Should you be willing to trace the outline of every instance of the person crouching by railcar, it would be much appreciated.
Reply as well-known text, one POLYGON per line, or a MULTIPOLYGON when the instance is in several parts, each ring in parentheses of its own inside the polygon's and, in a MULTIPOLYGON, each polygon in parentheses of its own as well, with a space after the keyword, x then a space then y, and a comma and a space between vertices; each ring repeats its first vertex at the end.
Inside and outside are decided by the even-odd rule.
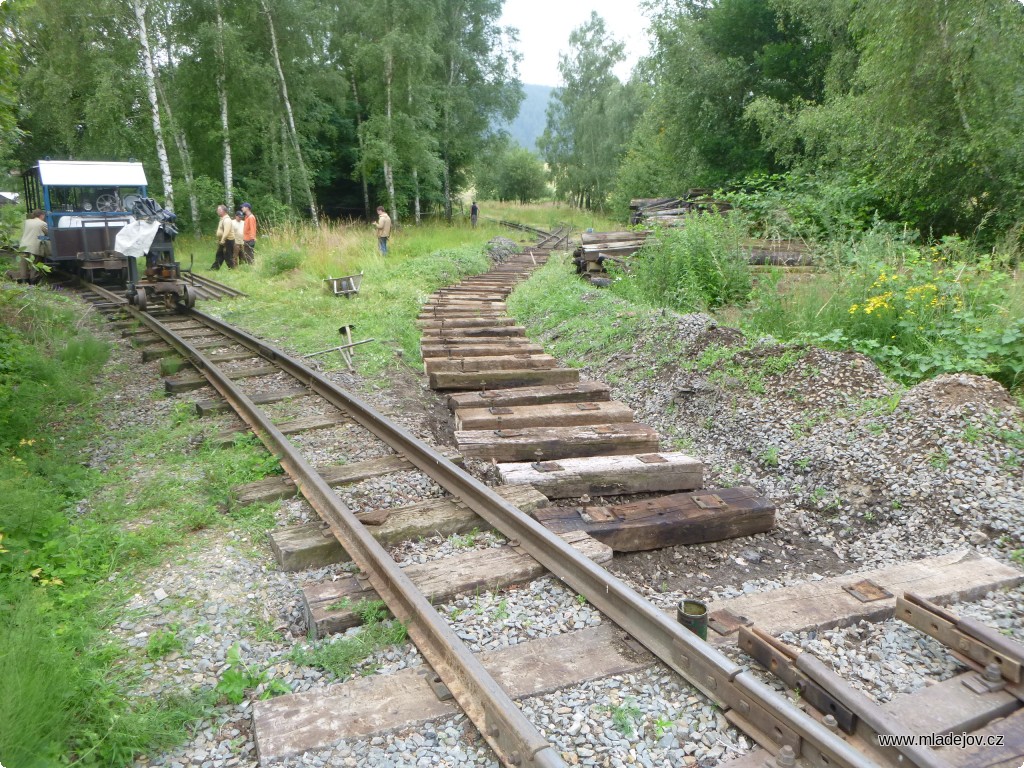
POLYGON ((241 206, 244 217, 243 236, 243 249, 242 253, 244 261, 250 264, 254 264, 254 253, 256 241, 257 226, 257 222, 256 218, 252 212, 251 203, 245 202, 241 206))
POLYGON ((211 266, 211 270, 217 271, 225 262, 230 270, 236 267, 234 251, 234 227, 233 222, 225 205, 219 205, 217 211, 219 222, 216 235, 218 246, 214 264, 211 266))
POLYGON ((242 210, 237 210, 233 221, 234 241, 234 250, 235 264, 242 264, 244 259, 243 252, 243 244, 244 216, 242 210))
POLYGON ((15 277, 18 282, 36 283, 39 279, 39 272, 35 266, 35 262, 45 257, 48 253, 48 230, 44 211, 36 208, 25 221, 19 247, 18 261, 15 277))

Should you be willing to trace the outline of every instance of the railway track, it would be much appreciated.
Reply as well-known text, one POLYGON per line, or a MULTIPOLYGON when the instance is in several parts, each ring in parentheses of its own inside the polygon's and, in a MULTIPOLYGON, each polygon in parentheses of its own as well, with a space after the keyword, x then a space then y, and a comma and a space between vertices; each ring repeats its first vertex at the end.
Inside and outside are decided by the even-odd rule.
MULTIPOLYGON (((450 456, 430 446, 302 362, 236 328, 199 311, 177 314, 142 313, 102 288, 88 286, 99 309, 121 312, 143 327, 143 333, 125 329, 149 346, 150 359, 175 352, 203 376, 184 376, 169 384, 169 391, 186 391, 207 381, 281 462, 291 483, 311 503, 360 570, 355 580, 384 600, 390 611, 408 627, 408 634, 438 677, 505 765, 557 766, 566 764, 535 725, 529 722, 503 687, 462 642, 409 575, 395 563, 362 516, 354 515, 334 492, 329 474, 313 466, 287 435, 303 429, 302 424, 274 422, 263 406, 288 398, 315 397, 389 446, 395 453, 397 465, 417 468, 483 521, 508 538, 508 548, 535 561, 589 601, 631 637, 723 709, 733 722, 787 765, 793 757, 815 766, 917 765, 926 768, 948 764, 926 750, 871 747, 872 734, 892 725, 892 719, 879 719, 869 706, 853 713, 854 732, 845 733, 784 698, 750 671, 718 650, 716 643, 705 643, 558 536, 454 462, 450 456), (289 377, 290 385, 277 391, 247 394, 244 382, 283 373, 289 377), (246 367, 227 369, 224 364, 249 360, 246 367)), ((490 303, 506 294, 567 237, 565 232, 543 233, 542 245, 462 284, 467 291, 440 292, 431 312, 444 304, 455 320, 469 293, 490 303)), ((971 641, 1001 658, 1024 663, 1018 647, 1003 643, 992 651, 992 636, 976 637, 971 641)), ((1012 679, 1012 663, 994 673, 988 661, 981 670, 991 677, 1008 675, 1002 689, 1015 696, 1021 681, 1012 679)), ((835 693, 841 686, 819 674, 813 682, 835 693)), ((947 615, 942 621, 958 627, 947 615)))
POLYGON ((482 217, 487 220, 509 228, 535 235, 538 239, 535 248, 544 249, 555 249, 564 247, 568 242, 570 231, 568 227, 561 226, 550 232, 542 229, 512 221, 497 219, 490 217, 482 217))
POLYGON ((245 293, 232 287, 216 281, 194 272, 185 272, 184 278, 195 290, 197 298, 201 300, 219 300, 225 298, 245 297, 245 293))

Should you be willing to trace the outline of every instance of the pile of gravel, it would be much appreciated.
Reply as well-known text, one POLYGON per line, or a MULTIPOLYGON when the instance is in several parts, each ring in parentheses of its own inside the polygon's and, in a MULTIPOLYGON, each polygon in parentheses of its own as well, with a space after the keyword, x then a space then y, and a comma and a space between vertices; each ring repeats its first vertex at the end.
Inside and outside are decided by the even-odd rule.
POLYGON ((503 263, 520 250, 519 245, 510 239, 498 236, 489 241, 486 247, 489 257, 493 263, 498 264, 503 263))
MULTIPOLYGON (((1024 458, 1021 448, 1024 414, 998 383, 983 377, 960 374, 941 376, 906 390, 886 377, 870 359, 857 353, 780 345, 769 339, 752 342, 735 329, 719 327, 708 315, 680 315, 664 312, 650 320, 631 352, 609 358, 592 358, 583 373, 615 383, 612 394, 634 408, 636 420, 658 429, 666 445, 685 450, 705 462, 705 486, 752 485, 778 505, 777 527, 769 537, 779 548, 796 542, 824 553, 824 565, 810 566, 826 575, 863 567, 880 567, 972 546, 1004 558, 1024 545, 1024 458)), ((737 542, 718 548, 733 559, 745 543, 737 542)), ((571 330, 559 327, 547 332, 562 337, 571 330)), ((649 578, 634 583, 650 592, 649 578)))

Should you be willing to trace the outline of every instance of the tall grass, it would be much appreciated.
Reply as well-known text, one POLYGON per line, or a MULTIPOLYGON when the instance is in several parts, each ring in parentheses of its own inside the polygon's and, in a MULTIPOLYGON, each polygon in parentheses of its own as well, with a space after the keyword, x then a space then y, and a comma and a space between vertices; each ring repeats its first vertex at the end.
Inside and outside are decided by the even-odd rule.
POLYGON ((752 285, 751 274, 746 255, 740 244, 746 231, 736 219, 715 214, 701 214, 688 217, 686 227, 657 230, 629 261, 627 268, 612 269, 617 276, 612 288, 616 293, 633 301, 649 305, 669 307, 679 311, 703 311, 746 300, 752 285))
POLYGON ((0 673, 5 693, 0 698, 0 761, 9 768, 65 764, 98 765, 128 764, 135 753, 180 739, 184 725, 202 709, 201 701, 154 698, 136 702, 125 696, 125 685, 112 672, 118 648, 106 643, 103 628, 108 615, 106 597, 118 588, 105 582, 108 574, 151 552, 166 552, 166 532, 157 526, 132 534, 117 525, 131 508, 123 503, 97 508, 92 516, 78 516, 75 503, 94 494, 104 482, 99 472, 82 465, 82 447, 94 435, 97 395, 92 380, 107 359, 108 346, 91 335, 85 313, 67 298, 39 288, 0 287, 0 673))
MULTIPOLYGON (((355 349, 356 369, 370 377, 385 376, 397 366, 419 362, 419 333, 414 320, 426 298, 438 288, 490 268, 484 245, 492 237, 509 232, 496 226, 446 225, 440 222, 399 228, 392 237, 387 257, 380 255, 371 225, 331 223, 317 229, 308 224, 285 224, 257 242, 256 265, 218 272, 215 277, 246 292, 248 297, 207 305, 202 308, 269 338, 286 339, 289 347, 306 354, 340 345, 338 328, 352 324, 356 340, 371 338, 375 341, 355 349), (336 297, 327 290, 323 279, 361 273, 363 277, 359 295, 351 298, 336 297)), ((331 353, 317 359, 330 369, 342 366, 340 356, 331 353)))
POLYGON ((622 224, 606 214, 573 207, 566 204, 553 201, 523 204, 512 202, 483 201, 479 203, 481 210, 481 216, 511 221, 551 231, 561 224, 568 224, 578 231, 589 229, 597 231, 607 231, 623 229, 622 224))

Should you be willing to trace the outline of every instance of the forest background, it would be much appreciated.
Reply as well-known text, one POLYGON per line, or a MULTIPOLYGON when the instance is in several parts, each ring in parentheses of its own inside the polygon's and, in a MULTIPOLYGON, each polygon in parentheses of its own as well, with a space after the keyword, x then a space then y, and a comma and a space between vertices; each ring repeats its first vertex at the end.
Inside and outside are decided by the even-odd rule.
MULTIPOLYGON (((435 212, 450 217, 460 191, 527 199, 547 192, 542 184, 523 194, 496 185, 516 146, 498 129, 516 117, 523 97, 514 30, 500 27, 502 0, 352 0, 323 4, 297 0, 7 0, 0 9, 0 167, 24 168, 43 156, 143 160, 154 192, 172 204, 184 219, 212 220, 215 203, 250 199, 269 222, 287 216, 362 217, 381 202, 399 219, 435 212)), ((838 236, 882 220, 908 226, 928 238, 952 234, 1019 240, 1024 208, 1024 5, 1014 0, 672 0, 640 5, 650 22, 651 48, 625 83, 612 72, 625 53, 598 15, 573 33, 561 57, 562 87, 554 90, 538 151, 560 200, 623 212, 630 198, 680 194, 695 186, 757 194, 751 207, 785 196, 763 221, 779 235, 838 236)), ((518 155, 520 166, 537 158, 518 155)))
MULTIPOLYGON (((143 161, 153 195, 176 208, 188 243, 195 229, 210 239, 216 203, 252 202, 262 225, 258 265, 217 276, 252 287, 245 324, 313 351, 327 347, 337 325, 309 306, 366 312, 362 332, 381 341, 358 359, 364 373, 380 376, 385 365, 416 365, 414 318, 424 295, 458 276, 487 268, 479 245, 498 228, 449 226, 466 194, 525 200, 547 195, 624 219, 630 198, 680 195, 698 186, 733 204, 733 214, 692 216, 684 227, 658 232, 605 293, 573 278, 565 257, 552 258, 530 300, 553 322, 574 322, 584 343, 624 349, 634 344, 636 305, 708 312, 745 330, 741 346, 708 348, 693 364, 754 390, 764 375, 747 376, 743 356, 775 340, 856 349, 905 384, 949 371, 989 374, 1021 398, 1024 379, 1024 296, 1020 268, 1024 207, 1024 5, 1015 0, 671 0, 642 6, 651 21, 651 50, 625 82, 614 74, 624 50, 596 15, 569 37, 538 147, 518 147, 493 128, 515 117, 522 97, 512 31, 500 28, 502 0, 251 0, 9 0, 0 3, 0 169, 24 169, 42 157, 143 161), (742 242, 753 235, 807 240, 820 267, 797 281, 751 271, 742 242), (365 217, 378 203, 387 206, 404 230, 387 261, 377 255, 369 228, 322 221, 365 217), (337 263, 366 266, 370 293, 343 305, 323 293, 321 281, 337 263), (429 215, 440 223, 410 226, 429 215)), ((175 410, 172 424, 126 434, 117 472, 81 461, 96 438, 98 394, 90 389, 110 353, 63 295, 11 286, 0 292, 0 523, 0 670, 9 694, 0 700, 0 757, 6 765, 120 765, 186 739, 188 728, 223 706, 221 685, 158 698, 127 695, 139 682, 124 675, 129 651, 108 636, 140 569, 161 563, 196 530, 239 525, 262 542, 274 512, 254 507, 223 514, 228 489, 274 471, 274 463, 248 443, 197 458, 187 406, 175 410)), ((171 630, 153 634, 136 662, 178 652, 171 630)), ((532 223, 550 227, 563 210, 544 205, 532 223)), ((10 205, 2 211, 15 236, 25 212, 10 205)), ((581 228, 607 224, 576 209, 581 228)), ((1024 445, 1019 425, 1000 438, 1024 445)), ((17 192, 18 178, 0 176, 0 185, 17 192)))
POLYGON ((503 0, 349 0, 325 4, 296 0, 8 0, 0 9, 0 167, 26 168, 40 157, 143 160, 155 195, 175 207, 187 232, 210 234, 216 203, 252 202, 265 231, 285 222, 367 218, 380 203, 401 226, 433 216, 450 223, 468 198, 528 201, 548 196, 625 220, 630 200, 707 189, 736 208, 729 228, 688 222, 689 235, 657 236, 615 287, 631 299, 687 311, 734 307, 751 330, 781 339, 857 349, 905 381, 951 371, 985 373, 1016 389, 1024 379, 1024 293, 1018 272, 1024 228, 1024 5, 1018 0, 677 0, 639 3, 650 24, 650 50, 624 82, 616 74, 625 49, 597 14, 571 33, 559 60, 562 85, 550 94, 543 133, 534 147, 521 147, 505 131, 524 103, 515 30, 500 26, 503 0), (739 242, 748 237, 797 238, 811 244, 825 273, 785 291, 751 281, 739 242))

